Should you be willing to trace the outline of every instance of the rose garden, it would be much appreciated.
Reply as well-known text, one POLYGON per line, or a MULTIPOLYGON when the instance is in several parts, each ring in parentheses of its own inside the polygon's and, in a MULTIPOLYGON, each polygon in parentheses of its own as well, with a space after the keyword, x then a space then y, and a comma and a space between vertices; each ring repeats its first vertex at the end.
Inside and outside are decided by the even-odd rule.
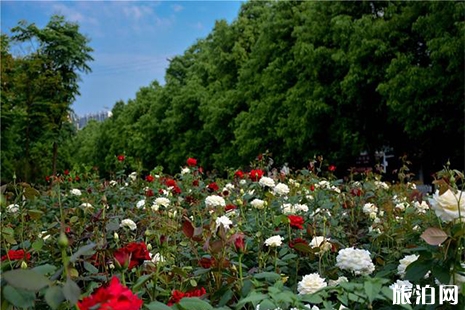
MULTIPOLYGON (((234 21, 214 20, 209 35, 198 39, 182 53, 157 54, 149 48, 168 48, 179 40, 171 32, 171 26, 181 28, 186 35, 193 29, 179 25, 183 13, 198 17, 210 1, 26 1, 2 1, 2 21, 0 69, 0 166, 0 288, 1 310, 25 309, 136 310, 191 310, 226 309, 264 310, 465 309, 465 192, 464 185, 465 1, 274 1, 242 0, 234 21), (104 84, 113 97, 119 90, 132 90, 134 79, 147 76, 153 79, 127 100, 108 103, 107 112, 79 118, 73 109, 81 98, 89 106, 106 105, 110 98, 101 98, 104 84), (13 16, 35 17, 58 7, 68 14, 50 16, 49 23, 22 20, 12 27, 13 16), (88 86, 97 95, 81 96, 82 85, 88 86), (163 81, 151 74, 166 65, 163 81), (121 44, 108 50, 102 47, 105 42, 121 44), (120 23, 124 31, 118 32, 114 24, 120 23), (171 14, 166 20, 159 12, 171 14)), ((233 2, 215 1, 219 7, 233 2)))
POLYGON ((4 192, 8 205, 2 212, 2 307, 13 306, 19 308, 140 309, 428 309, 428 302, 438 309, 453 309, 464 302, 464 276, 465 200, 459 187, 464 175, 447 167, 436 174, 435 193, 423 195, 412 182, 386 183, 375 173, 353 174, 343 182, 334 178, 334 165, 328 169, 304 169, 269 177, 262 161, 257 161, 251 171, 232 170, 228 179, 209 179, 195 159, 190 157, 177 175, 165 175, 159 167, 142 177, 138 172, 124 173, 124 155, 119 160, 123 169, 111 180, 103 182, 91 175, 75 175, 72 171, 49 179, 50 185, 39 191, 25 184, 15 184, 4 192), (428 300, 418 294, 403 302, 395 302, 394 285, 404 289, 430 288, 428 300), (441 287, 454 285, 456 295, 439 296, 441 287))

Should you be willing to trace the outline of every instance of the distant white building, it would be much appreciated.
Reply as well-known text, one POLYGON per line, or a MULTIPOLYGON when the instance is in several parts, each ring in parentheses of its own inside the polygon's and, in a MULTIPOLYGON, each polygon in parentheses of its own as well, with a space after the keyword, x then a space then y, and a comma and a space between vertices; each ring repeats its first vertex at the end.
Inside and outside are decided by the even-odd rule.
POLYGON ((79 130, 85 127, 90 120, 95 120, 99 122, 103 121, 108 118, 112 117, 112 112, 110 111, 100 111, 102 112, 84 114, 86 115, 80 117, 73 113, 72 119, 74 124, 78 130, 79 130))

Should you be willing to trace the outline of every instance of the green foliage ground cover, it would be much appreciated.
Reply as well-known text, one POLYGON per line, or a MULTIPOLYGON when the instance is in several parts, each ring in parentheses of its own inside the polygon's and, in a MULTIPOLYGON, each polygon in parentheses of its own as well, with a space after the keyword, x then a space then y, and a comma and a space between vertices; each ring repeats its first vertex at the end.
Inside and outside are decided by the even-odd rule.
POLYGON ((86 301, 96 309, 99 303, 86 298, 98 295, 97 287, 102 286, 109 292, 117 286, 111 279, 116 276, 125 290, 125 298, 113 299, 107 294, 99 302, 108 301, 115 310, 119 306, 128 309, 168 309, 257 309, 304 309, 323 309, 458 309, 449 303, 430 305, 393 305, 393 294, 389 286, 400 280, 423 286, 429 285, 437 289, 441 283, 459 285, 458 305, 464 305, 465 203, 461 189, 463 174, 447 167, 437 174, 437 193, 423 196, 410 182, 386 183, 379 174, 353 175, 344 182, 335 179, 332 171, 300 170, 287 175, 267 176, 266 159, 250 164, 254 169, 249 172, 232 171, 226 180, 205 175, 197 162, 190 159, 178 174, 170 177, 159 166, 144 177, 128 169, 122 156, 118 160, 120 169, 111 181, 102 180, 96 175, 76 175, 72 172, 52 180, 49 187, 37 190, 24 183, 3 187, 1 262, 2 309, 23 308, 51 309, 85 308, 86 301), (130 299, 132 307, 120 305, 130 299))

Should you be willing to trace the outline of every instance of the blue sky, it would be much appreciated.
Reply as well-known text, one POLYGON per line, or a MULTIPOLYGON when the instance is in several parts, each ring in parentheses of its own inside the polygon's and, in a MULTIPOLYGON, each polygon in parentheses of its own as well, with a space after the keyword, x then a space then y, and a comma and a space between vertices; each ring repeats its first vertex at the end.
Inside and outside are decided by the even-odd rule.
MULTIPOLYGON (((53 14, 62 14, 70 21, 77 22, 80 26, 80 32, 90 38, 90 46, 95 50, 92 54, 94 61, 89 64, 94 72, 81 76, 80 90, 81 94, 71 108, 79 115, 111 109, 116 101, 132 99, 140 87, 146 86, 156 79, 163 85, 165 72, 169 63, 167 59, 176 55, 180 55, 198 39, 205 38, 212 30, 216 20, 224 19, 230 23, 236 19, 242 2, 238 0, 234 1, 7 1, 1 0, 1 33, 10 34, 9 30, 22 20, 34 23, 41 28, 45 26, 53 14)), ((13 53, 20 53, 17 48, 13 53)))

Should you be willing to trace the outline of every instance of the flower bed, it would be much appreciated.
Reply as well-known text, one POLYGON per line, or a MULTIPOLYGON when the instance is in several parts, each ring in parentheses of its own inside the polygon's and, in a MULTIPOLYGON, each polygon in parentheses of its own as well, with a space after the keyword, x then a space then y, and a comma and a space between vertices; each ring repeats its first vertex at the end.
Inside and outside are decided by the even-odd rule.
POLYGON ((38 191, 25 184, 15 184, 7 195, 8 206, 2 209, 2 307, 66 309, 76 306, 80 309, 291 309, 421 309, 429 301, 412 298, 411 304, 395 305, 395 286, 434 288, 435 306, 441 309, 455 309, 456 305, 465 302, 464 283, 465 198, 456 185, 464 178, 460 172, 447 169, 441 172, 435 195, 425 197, 410 183, 386 184, 379 175, 371 174, 345 182, 334 180, 331 168, 325 178, 305 169, 292 174, 272 176, 258 167, 248 173, 240 171, 232 172, 230 179, 211 179, 204 175, 193 157, 189 159, 180 174, 173 177, 164 175, 159 167, 143 177, 136 172, 105 182, 89 177, 56 178, 49 189, 38 191), (457 285, 457 298, 440 296, 442 285, 457 285))

